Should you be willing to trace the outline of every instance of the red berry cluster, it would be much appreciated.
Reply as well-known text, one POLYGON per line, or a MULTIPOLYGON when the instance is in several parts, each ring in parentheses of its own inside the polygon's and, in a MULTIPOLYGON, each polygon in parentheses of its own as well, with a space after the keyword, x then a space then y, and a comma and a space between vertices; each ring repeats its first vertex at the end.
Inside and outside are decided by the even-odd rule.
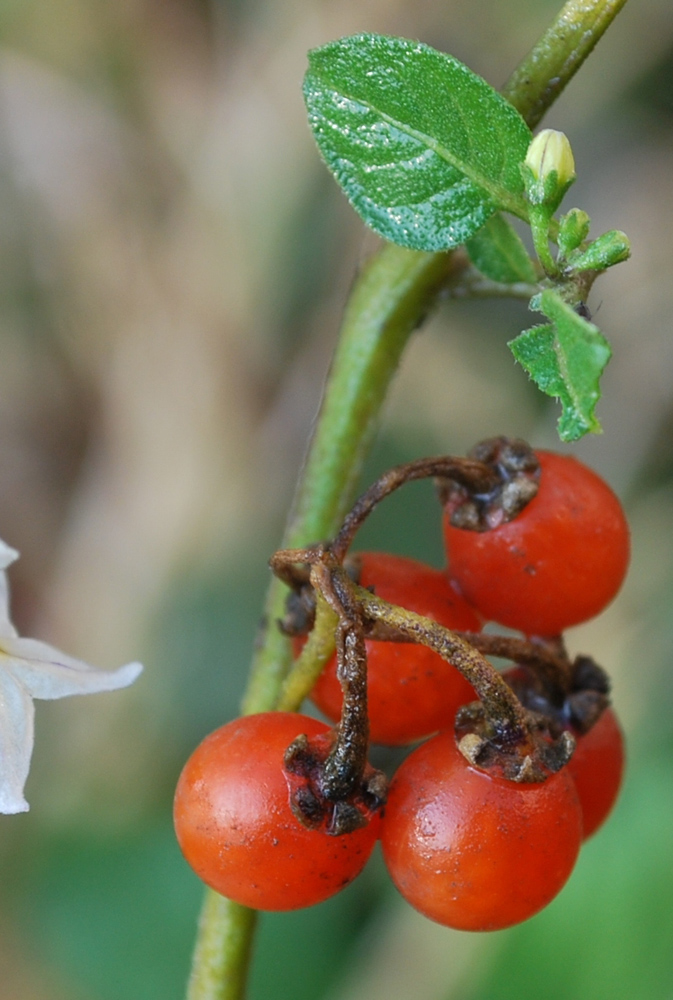
MULTIPOLYGON (((522 442, 497 439, 479 445, 465 460, 426 460, 392 471, 359 500, 333 544, 289 555, 314 567, 307 574, 281 573, 295 587, 285 628, 294 635, 310 628, 317 590, 338 615, 337 650, 316 682, 311 698, 336 728, 295 713, 275 712, 241 718, 212 733, 193 754, 180 777, 175 802, 175 826, 184 855, 206 884, 236 901, 262 910, 291 909, 322 901, 350 882, 362 869, 379 836, 390 875, 403 896, 428 918, 461 930, 492 930, 518 923, 537 912, 556 895, 570 875, 582 842, 600 826, 617 798, 624 760, 621 731, 608 701, 608 677, 589 657, 567 658, 560 633, 598 614, 617 593, 627 569, 630 534, 618 499, 596 474, 572 457, 533 451, 522 442), (402 483, 427 474, 439 477, 449 572, 381 552, 343 558, 353 534, 373 505, 402 483), (366 741, 399 746, 425 739, 400 765, 386 793, 385 778, 366 763, 366 741), (519 631, 521 638, 481 632, 487 620, 519 631), (482 653, 510 659, 516 665, 500 676, 482 653)), ((296 652, 306 640, 296 635, 296 652)))

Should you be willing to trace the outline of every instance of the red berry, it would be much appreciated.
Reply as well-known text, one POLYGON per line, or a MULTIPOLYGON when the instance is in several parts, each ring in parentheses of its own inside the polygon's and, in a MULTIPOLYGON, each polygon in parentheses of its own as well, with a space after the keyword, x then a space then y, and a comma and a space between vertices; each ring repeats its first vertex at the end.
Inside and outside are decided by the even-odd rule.
POLYGON ((602 824, 615 804, 621 784, 625 761, 624 744, 621 730, 614 712, 608 707, 588 733, 577 736, 576 749, 567 767, 575 782, 583 813, 584 839, 590 837, 602 824))
MULTIPOLYGON (((452 725, 457 708, 476 699, 474 689, 459 671, 426 647, 417 644, 367 640, 368 704, 371 741, 389 745, 404 745, 452 725)), ((451 629, 466 631, 479 631, 481 623, 477 615, 442 572, 416 561, 390 554, 368 552, 359 554, 361 561, 360 585, 374 588, 375 594, 385 600, 432 619, 451 629)), ((312 692, 312 700, 327 717, 335 721, 341 716, 342 694, 337 675, 336 656, 325 667, 312 692)))
POLYGON ((411 905, 431 919, 456 929, 480 931, 501 929, 527 919, 549 903, 564 885, 574 866, 582 838, 581 810, 574 784, 565 768, 542 783, 516 784, 471 767, 457 748, 453 732, 444 732, 417 748, 399 768, 391 785, 381 834, 385 862, 398 889, 411 905))
POLYGON ((351 833, 334 836, 303 826, 290 808, 290 780, 284 768, 284 753, 300 733, 310 738, 329 732, 327 725, 300 714, 272 712, 238 718, 210 734, 197 748, 187 762, 179 779, 174 802, 174 821, 178 840, 185 858, 199 877, 216 891, 244 905, 263 910, 289 910, 309 906, 329 898, 350 883, 362 870, 376 842, 380 824, 377 813, 368 824, 351 833))
POLYGON ((618 498, 597 474, 572 457, 542 451, 536 452, 541 468, 538 493, 513 519, 484 532, 455 527, 450 522, 450 510, 445 511, 444 531, 451 576, 456 579, 465 597, 487 619, 532 635, 553 636, 598 614, 616 596, 625 575, 629 557, 629 530, 618 498))

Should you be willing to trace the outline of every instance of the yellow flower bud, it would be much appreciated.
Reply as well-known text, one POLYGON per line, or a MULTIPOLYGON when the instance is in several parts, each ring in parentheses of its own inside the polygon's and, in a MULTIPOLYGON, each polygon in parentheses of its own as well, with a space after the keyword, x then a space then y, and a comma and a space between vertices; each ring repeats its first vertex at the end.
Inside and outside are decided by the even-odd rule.
POLYGON ((525 162, 536 180, 544 182, 552 171, 556 171, 558 187, 567 188, 575 177, 575 167, 573 153, 568 139, 565 133, 551 129, 544 129, 534 137, 528 149, 525 162))

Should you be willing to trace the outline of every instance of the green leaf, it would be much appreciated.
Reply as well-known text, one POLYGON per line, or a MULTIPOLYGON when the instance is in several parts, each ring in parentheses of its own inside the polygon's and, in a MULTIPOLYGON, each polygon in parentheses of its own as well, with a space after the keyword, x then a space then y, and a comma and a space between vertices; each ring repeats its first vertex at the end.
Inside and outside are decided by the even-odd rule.
POLYGON ((527 371, 542 391, 551 396, 561 398, 565 392, 554 348, 555 330, 552 324, 536 326, 524 331, 508 344, 515 358, 527 371))
POLYGON ((472 262, 485 276, 493 281, 509 284, 521 282, 532 284, 537 280, 536 271, 523 242, 511 224, 501 214, 496 214, 472 237, 466 242, 466 248, 472 262))
POLYGON ((543 392, 560 400, 562 407, 562 414, 558 423, 559 436, 565 441, 576 440, 588 432, 600 433, 601 427, 593 411, 600 396, 599 379, 611 355, 609 345, 597 327, 582 317, 553 290, 546 290, 539 297, 539 309, 553 322, 526 330, 508 345, 516 359, 527 371, 543 392))
POLYGON ((364 34, 338 40, 309 53, 309 68, 303 86, 310 124, 323 157, 356 210, 370 227, 387 239, 413 249, 436 251, 458 246, 474 235, 500 207, 524 218, 528 217, 519 167, 532 137, 521 115, 487 83, 455 59, 416 41, 364 34))

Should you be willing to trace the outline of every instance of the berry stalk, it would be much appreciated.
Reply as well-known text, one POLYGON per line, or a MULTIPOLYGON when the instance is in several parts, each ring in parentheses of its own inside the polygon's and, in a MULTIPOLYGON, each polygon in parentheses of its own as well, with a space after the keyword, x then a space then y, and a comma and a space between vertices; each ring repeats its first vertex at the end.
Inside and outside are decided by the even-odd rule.
POLYGON ((477 492, 487 492, 498 486, 499 478, 492 468, 483 462, 468 458, 448 456, 441 456, 434 458, 424 458, 393 468, 382 475, 356 502, 348 514, 331 547, 336 558, 342 561, 355 535, 374 508, 384 499, 401 486, 414 480, 437 477, 448 479, 466 486, 477 492))

